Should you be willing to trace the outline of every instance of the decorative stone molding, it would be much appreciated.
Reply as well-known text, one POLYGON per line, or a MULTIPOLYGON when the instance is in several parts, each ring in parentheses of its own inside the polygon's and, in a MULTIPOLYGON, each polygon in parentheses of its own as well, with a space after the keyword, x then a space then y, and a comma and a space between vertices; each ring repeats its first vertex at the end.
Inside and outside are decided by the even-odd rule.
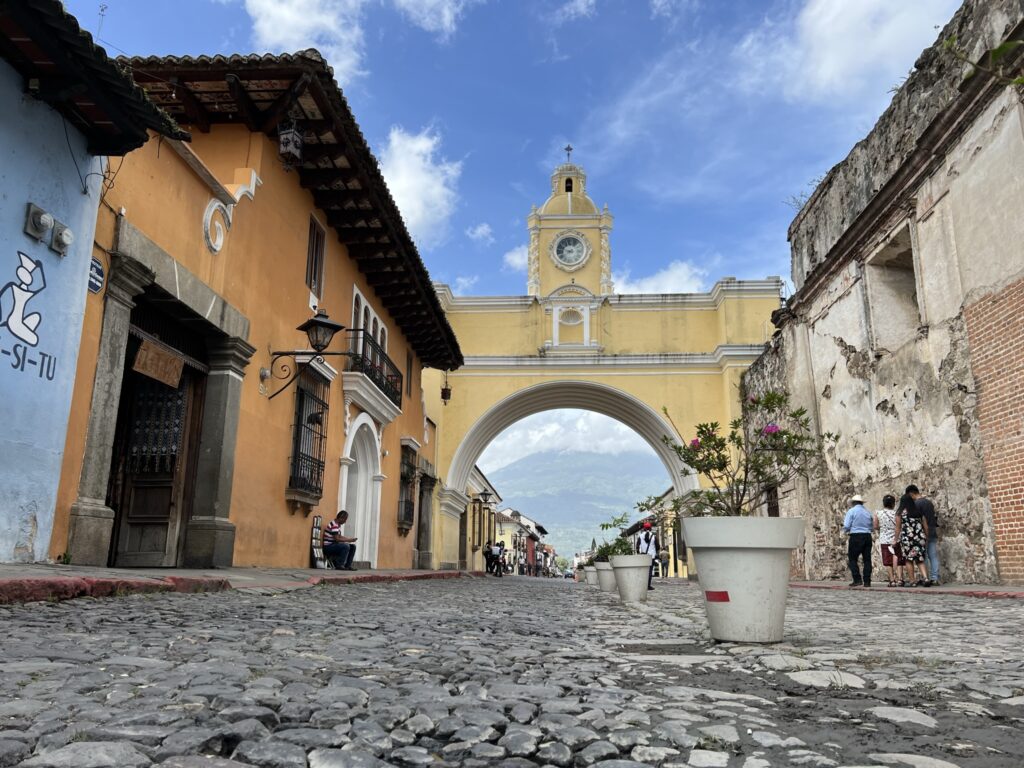
POLYGON ((231 228, 234 208, 244 196, 253 201, 256 187, 263 183, 254 169, 243 169, 249 172, 248 180, 233 186, 232 194, 235 202, 226 204, 219 195, 211 198, 204 212, 203 225, 204 238, 208 249, 211 253, 216 254, 222 249, 226 233, 231 228), (224 223, 215 220, 214 216, 219 213, 224 223))
POLYGON ((440 507, 440 511, 445 515, 456 520, 460 519, 470 501, 469 496, 442 483, 442 487, 438 492, 438 499, 440 507))
POLYGON ((377 422, 382 425, 390 424, 401 413, 401 409, 382 393, 377 387, 365 374, 358 372, 344 372, 342 378, 346 399, 368 414, 377 422))
POLYGON ((602 227, 600 237, 601 261, 600 290, 602 296, 609 295, 614 292, 614 284, 612 280, 611 269, 611 253, 609 237, 609 232, 607 228, 602 227))
POLYGON ((539 250, 539 227, 532 227, 530 230, 530 240, 528 250, 528 273, 527 294, 533 296, 539 295, 540 285, 539 250))

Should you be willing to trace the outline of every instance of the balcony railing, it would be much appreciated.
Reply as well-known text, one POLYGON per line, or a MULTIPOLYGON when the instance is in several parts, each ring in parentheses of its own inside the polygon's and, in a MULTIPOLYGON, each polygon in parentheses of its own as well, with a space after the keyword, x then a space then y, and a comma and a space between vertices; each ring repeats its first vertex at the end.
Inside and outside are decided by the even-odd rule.
POLYGON ((389 400, 401 409, 402 402, 402 388, 403 380, 402 373, 371 334, 363 329, 354 329, 348 332, 350 339, 350 352, 348 370, 365 374, 389 400))

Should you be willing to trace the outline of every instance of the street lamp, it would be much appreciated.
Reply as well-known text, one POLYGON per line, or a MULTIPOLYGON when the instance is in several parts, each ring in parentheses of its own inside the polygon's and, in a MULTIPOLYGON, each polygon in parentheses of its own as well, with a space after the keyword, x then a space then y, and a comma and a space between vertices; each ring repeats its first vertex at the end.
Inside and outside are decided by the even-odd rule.
POLYGON ((260 378, 262 382, 272 377, 288 380, 278 389, 268 396, 272 399, 289 387, 314 361, 322 363, 325 356, 354 356, 353 352, 329 352, 325 351, 337 333, 345 329, 344 325, 330 319, 325 310, 319 308, 315 315, 295 329, 305 333, 309 344, 314 354, 310 355, 308 350, 276 351, 271 352, 271 363, 269 368, 260 368, 260 378), (296 362, 293 374, 292 366, 281 361, 289 358, 296 362), (281 373, 273 373, 276 365, 281 373), (297 363, 300 357, 309 358, 297 363))

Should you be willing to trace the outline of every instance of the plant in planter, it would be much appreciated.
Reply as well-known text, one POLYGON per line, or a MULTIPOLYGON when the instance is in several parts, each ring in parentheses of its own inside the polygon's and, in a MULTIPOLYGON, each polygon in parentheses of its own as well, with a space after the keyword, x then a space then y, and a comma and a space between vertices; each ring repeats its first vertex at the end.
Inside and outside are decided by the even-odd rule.
POLYGON ((622 537, 618 537, 611 542, 606 541, 597 547, 595 555, 595 566, 600 587, 602 592, 614 592, 616 588, 615 575, 610 560, 618 555, 631 553, 631 545, 629 540, 622 537))
POLYGON ((838 439, 831 433, 820 438, 811 431, 810 418, 804 409, 791 407, 788 394, 774 391, 743 399, 741 417, 732 421, 725 430, 716 422, 697 424, 695 437, 683 443, 665 439, 683 465, 683 474, 697 474, 704 480, 703 487, 675 501, 677 508, 688 515, 681 520, 687 544, 693 551, 713 639, 725 641, 777 642, 782 640, 791 551, 804 543, 803 518, 759 517, 758 512, 772 494, 798 476, 807 476, 823 453, 824 447, 838 439))

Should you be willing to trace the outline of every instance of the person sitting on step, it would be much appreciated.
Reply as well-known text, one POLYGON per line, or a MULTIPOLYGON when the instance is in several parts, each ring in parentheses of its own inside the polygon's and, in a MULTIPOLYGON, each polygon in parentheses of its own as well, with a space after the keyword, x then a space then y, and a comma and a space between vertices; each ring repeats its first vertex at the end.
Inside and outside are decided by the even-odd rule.
POLYGON ((326 528, 323 533, 323 550, 324 554, 338 570, 357 570, 352 565, 356 550, 357 537, 349 537, 342 534, 341 529, 349 517, 345 510, 341 510, 326 528))

